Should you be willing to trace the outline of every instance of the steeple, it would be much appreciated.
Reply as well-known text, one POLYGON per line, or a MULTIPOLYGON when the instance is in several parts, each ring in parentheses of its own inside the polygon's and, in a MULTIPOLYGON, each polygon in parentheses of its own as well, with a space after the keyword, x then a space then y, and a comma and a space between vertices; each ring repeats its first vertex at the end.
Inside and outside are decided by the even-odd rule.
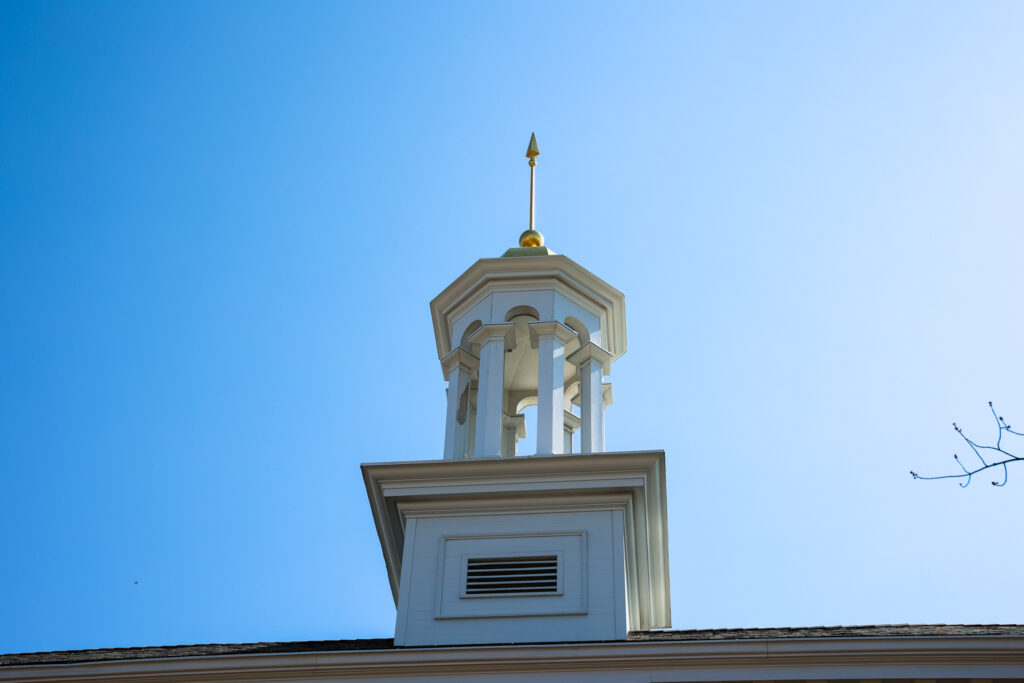
POLYGON ((532 135, 527 151, 531 173, 530 226, 504 257, 479 259, 430 302, 438 355, 447 387, 443 453, 424 452, 425 460, 364 464, 362 468, 397 608, 396 646, 623 640, 627 631, 670 627, 666 510, 663 451, 605 453, 605 411, 613 399, 609 377, 613 362, 626 352, 624 294, 572 260, 548 250, 534 224, 536 138, 532 135), (536 429, 537 454, 518 454, 518 443, 528 429, 536 429), (536 405, 536 425, 527 425, 524 408, 536 405))

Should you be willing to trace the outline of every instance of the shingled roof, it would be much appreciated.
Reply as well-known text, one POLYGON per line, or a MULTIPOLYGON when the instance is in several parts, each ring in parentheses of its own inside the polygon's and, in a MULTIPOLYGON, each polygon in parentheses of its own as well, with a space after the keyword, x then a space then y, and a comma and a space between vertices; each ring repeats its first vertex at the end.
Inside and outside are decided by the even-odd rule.
MULTIPOLYGON (((396 649, 391 638, 250 643, 240 644, 208 644, 59 651, 0 655, 0 666, 8 666, 170 658, 207 657, 231 655, 378 650, 396 649)), ((632 632, 627 636, 627 642, 658 642, 854 638, 1024 636, 1024 625, 922 625, 900 624, 891 625, 729 629, 679 630, 632 632)), ((509 643, 509 647, 526 643, 509 643)))

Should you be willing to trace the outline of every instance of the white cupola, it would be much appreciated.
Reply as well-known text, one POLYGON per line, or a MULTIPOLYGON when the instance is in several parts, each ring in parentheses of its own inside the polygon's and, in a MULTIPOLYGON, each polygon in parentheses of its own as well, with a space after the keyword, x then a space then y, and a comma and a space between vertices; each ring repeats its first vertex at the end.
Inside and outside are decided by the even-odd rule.
POLYGON ((448 390, 443 459, 515 457, 517 440, 524 434, 523 408, 537 405, 537 454, 571 453, 573 431, 581 430, 579 452, 587 453, 604 452, 604 409, 611 401, 611 384, 602 381, 610 373, 611 363, 625 352, 624 295, 564 255, 516 255, 479 260, 431 302, 437 347, 448 390), (573 414, 573 404, 579 406, 579 415, 573 414))
POLYGON ((498 258, 480 259, 430 302, 439 359, 448 384, 443 459, 362 465, 362 469, 397 608, 395 645, 404 646, 606 640, 624 639, 628 631, 670 627, 664 451, 604 453, 604 409, 611 404, 610 364, 626 351, 624 295, 570 259, 549 251, 534 226, 536 139, 532 136, 527 153, 531 170, 530 226, 520 237, 520 245, 498 258), (536 405, 537 454, 517 455, 517 441, 525 435, 524 407, 536 405), (572 454, 573 433, 580 430, 578 454, 572 454))

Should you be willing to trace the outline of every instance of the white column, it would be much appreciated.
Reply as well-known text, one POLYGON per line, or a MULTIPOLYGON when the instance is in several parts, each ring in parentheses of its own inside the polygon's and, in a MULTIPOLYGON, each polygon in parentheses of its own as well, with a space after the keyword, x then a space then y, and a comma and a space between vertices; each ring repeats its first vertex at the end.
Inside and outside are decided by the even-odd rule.
POLYGON ((563 394, 565 377, 564 366, 566 360, 564 347, 567 342, 576 336, 576 332, 557 322, 529 322, 530 333, 538 351, 538 381, 537 434, 536 441, 538 454, 559 454, 564 452, 564 429, 563 422, 564 400, 563 394))
POLYGON ((503 414, 503 436, 501 457, 506 458, 515 457, 518 440, 526 436, 525 416, 521 414, 511 415, 503 414))
POLYGON ((602 381, 604 374, 610 373, 610 353, 592 342, 588 342, 572 355, 569 360, 579 368, 581 379, 580 404, 581 408, 581 453, 596 453, 604 451, 604 435, 603 388, 602 381))
POLYGON ((604 450, 606 422, 604 419, 604 411, 613 404, 613 399, 612 382, 604 382, 602 385, 602 428, 601 437, 602 451, 604 450))
POLYGON ((566 409, 563 413, 564 433, 564 440, 563 453, 568 454, 572 453, 572 441, 574 433, 580 428, 581 422, 581 418, 566 409))
POLYGON ((443 455, 444 459, 461 459, 465 458, 469 428, 470 398, 470 383, 478 368, 479 360, 463 348, 456 348, 444 357, 441 361, 443 371, 448 382, 447 399, 447 410, 444 447, 443 455))
POLYGON ((514 345, 514 323, 484 325, 470 337, 469 342, 480 347, 479 360, 476 425, 474 439, 473 458, 500 457, 503 428, 504 366, 506 349, 514 345))

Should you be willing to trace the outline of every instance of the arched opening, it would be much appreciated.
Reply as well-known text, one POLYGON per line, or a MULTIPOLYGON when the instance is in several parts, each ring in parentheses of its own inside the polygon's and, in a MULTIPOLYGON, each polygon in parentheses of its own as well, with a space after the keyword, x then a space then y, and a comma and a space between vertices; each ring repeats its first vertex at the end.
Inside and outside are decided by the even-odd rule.
POLYGON ((520 412, 524 417, 526 421, 526 436, 518 441, 517 448, 517 455, 532 455, 536 454, 536 435, 537 413, 536 399, 534 398, 533 403, 524 407, 520 412))
POLYGON ((479 320, 475 320, 468 325, 461 338, 459 346, 468 351, 471 351, 471 346, 468 340, 474 333, 482 327, 482 322, 479 320))
POLYGON ((574 331, 578 335, 580 342, 580 346, 587 344, 590 340, 590 335, 588 330, 584 324, 579 319, 569 315, 565 320, 565 325, 574 331))
POLYGON ((528 317, 535 321, 539 321, 539 314, 537 310, 532 307, 523 305, 511 308, 505 315, 505 322, 513 322, 522 317, 528 317))
POLYGON ((530 396, 520 400, 517 404, 516 409, 516 413, 522 413, 524 409, 531 406, 535 406, 538 404, 538 400, 537 396, 530 396))
POLYGON ((518 441, 517 446, 517 455, 534 455, 536 451, 537 403, 538 405, 538 399, 536 395, 522 397, 516 404, 515 409, 516 413, 524 416, 526 431, 526 436, 518 441))

